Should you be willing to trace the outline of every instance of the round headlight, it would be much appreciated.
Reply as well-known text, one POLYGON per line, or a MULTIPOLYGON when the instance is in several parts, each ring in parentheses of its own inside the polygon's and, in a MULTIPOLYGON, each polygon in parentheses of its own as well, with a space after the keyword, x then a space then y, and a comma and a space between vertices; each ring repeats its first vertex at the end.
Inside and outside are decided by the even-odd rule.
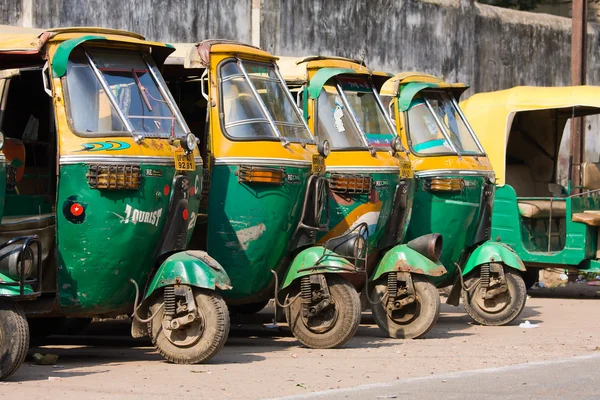
POLYGON ((186 149, 184 150, 193 151, 196 145, 196 138, 194 134, 190 133, 189 132, 186 136, 184 141, 182 141, 182 146, 186 149))
POLYGON ((5 138, 4 133, 0 131, 0 150, 3 149, 4 144, 5 142, 5 138))
POLYGON ((318 151, 321 156, 326 157, 330 154, 330 145, 328 140, 324 140, 318 144, 318 151))

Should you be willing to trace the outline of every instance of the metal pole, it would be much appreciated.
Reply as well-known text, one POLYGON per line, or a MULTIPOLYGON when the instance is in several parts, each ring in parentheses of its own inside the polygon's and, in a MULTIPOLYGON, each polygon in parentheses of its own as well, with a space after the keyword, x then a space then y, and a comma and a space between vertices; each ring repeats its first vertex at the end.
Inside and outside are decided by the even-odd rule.
MULTIPOLYGON (((587 0, 573 0, 572 7, 572 27, 571 50, 571 85, 585 85, 586 76, 587 24, 587 0)), ((584 151, 584 118, 572 118, 571 125, 571 174, 572 186, 577 187, 581 186, 581 165, 583 161, 584 151)), ((575 193, 579 191, 579 189, 575 189, 575 193)))

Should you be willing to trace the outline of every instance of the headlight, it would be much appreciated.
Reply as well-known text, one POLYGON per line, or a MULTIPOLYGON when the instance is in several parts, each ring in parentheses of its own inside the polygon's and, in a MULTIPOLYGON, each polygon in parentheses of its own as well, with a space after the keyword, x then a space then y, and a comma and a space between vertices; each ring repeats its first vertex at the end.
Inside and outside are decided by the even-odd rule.
POLYGON ((185 140, 181 142, 185 150, 189 151, 193 151, 196 145, 196 138, 194 134, 190 133, 188 133, 185 138, 185 140))
POLYGON ((5 142, 5 138, 4 133, 0 131, 0 149, 4 149, 3 148, 5 142))
POLYGON ((323 140, 323 141, 319 143, 317 147, 318 151, 321 156, 326 157, 330 154, 330 145, 328 141, 329 140, 323 140))
POLYGON ((361 235, 360 235, 355 239, 354 246, 354 257, 356 258, 360 258, 363 254, 363 252, 365 248, 365 238, 361 235))

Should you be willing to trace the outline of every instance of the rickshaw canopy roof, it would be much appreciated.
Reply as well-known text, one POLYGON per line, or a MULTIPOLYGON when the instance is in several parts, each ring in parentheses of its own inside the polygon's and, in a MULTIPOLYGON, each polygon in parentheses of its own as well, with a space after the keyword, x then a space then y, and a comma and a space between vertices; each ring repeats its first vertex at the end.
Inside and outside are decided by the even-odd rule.
POLYGON ((398 97, 398 103, 400 111, 404 111, 408 110, 413 99, 418 93, 425 89, 429 89, 434 88, 451 90, 459 98, 462 93, 469 87, 462 83, 449 83, 435 76, 418 72, 402 72, 395 75, 384 83, 379 94, 389 96, 398 97))
MULTIPOLYGON (((489 157, 496 174, 497 184, 501 186, 505 184, 506 151, 514 117, 517 112, 551 110, 563 111, 565 120, 574 116, 582 116, 594 114, 600 114, 600 86, 541 87, 534 87, 522 86, 500 91, 475 94, 468 99, 460 103, 461 108, 489 157)), ((557 133, 562 137, 563 131, 557 133)), ((546 132, 550 135, 556 132, 546 132)))
POLYGON ((352 74, 373 75, 371 71, 359 61, 341 57, 325 56, 309 56, 307 57, 280 57, 278 63, 281 74, 286 82, 302 84, 308 81, 309 69, 316 69, 317 71, 310 80, 308 87, 309 96, 314 99, 318 97, 323 87, 328 80, 335 76, 343 74, 352 74))
POLYGON ((51 40, 62 41, 60 51, 56 50, 58 57, 53 60, 53 69, 56 76, 61 76, 71 50, 81 43, 90 40, 104 40, 143 45, 151 47, 159 51, 157 61, 162 61, 171 50, 170 45, 157 42, 146 41, 143 36, 133 32, 97 27, 84 27, 62 28, 42 29, 28 28, 0 25, 0 58, 5 59, 9 58, 23 60, 42 60, 46 57, 44 46, 51 40))
POLYGON ((174 43, 175 50, 167 59, 165 64, 172 65, 182 65, 185 69, 204 68, 208 68, 210 64, 209 53, 229 53, 233 55, 239 55, 264 58, 271 60, 275 60, 278 58, 271 54, 257 47, 235 41, 215 39, 216 40, 207 40, 195 43, 174 43))

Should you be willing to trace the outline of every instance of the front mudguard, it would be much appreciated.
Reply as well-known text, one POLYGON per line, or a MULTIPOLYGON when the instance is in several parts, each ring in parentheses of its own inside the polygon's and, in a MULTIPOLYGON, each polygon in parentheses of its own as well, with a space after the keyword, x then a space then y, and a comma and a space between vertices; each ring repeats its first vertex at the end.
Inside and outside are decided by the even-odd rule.
POLYGON ((509 247, 501 243, 491 241, 487 241, 480 245, 472 252, 462 270, 463 277, 465 276, 474 270, 478 266, 489 263, 500 263, 521 271, 525 272, 526 270, 525 266, 517 254, 509 247))
MULTIPOLYGON (((221 265, 204 251, 185 251, 176 253, 167 258, 158 269, 149 285, 142 302, 138 307, 136 313, 141 318, 147 318, 150 302, 150 298, 160 289, 167 286, 176 285, 184 285, 213 290, 219 289, 224 290, 231 289, 231 281, 227 274, 221 265)), ((132 326, 132 337, 142 337, 147 335, 146 325, 138 320, 134 316, 132 326)))
POLYGON ((330 250, 326 250, 323 246, 314 246, 300 252, 294 259, 283 280, 280 290, 284 289, 291 285, 296 280, 304 276, 325 273, 352 273, 357 272, 356 266, 345 258, 330 250))
POLYGON ((395 246, 387 252, 378 264, 374 272, 369 279, 373 282, 383 275, 392 272, 406 272, 431 276, 438 277, 443 275, 447 272, 445 268, 440 262, 435 262, 404 244, 395 246))

